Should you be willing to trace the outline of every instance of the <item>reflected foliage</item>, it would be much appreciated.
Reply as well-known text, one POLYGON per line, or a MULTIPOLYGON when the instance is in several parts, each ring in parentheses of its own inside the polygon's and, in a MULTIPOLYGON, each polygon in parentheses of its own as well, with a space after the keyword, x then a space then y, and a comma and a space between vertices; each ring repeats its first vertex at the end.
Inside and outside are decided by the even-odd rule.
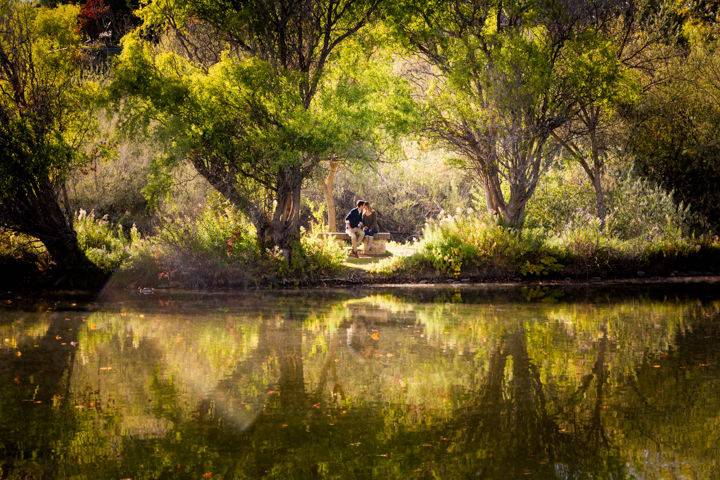
POLYGON ((288 294, 275 298, 259 296, 251 303, 201 306, 188 300, 157 299, 141 307, 129 304, 86 312, 5 310, 0 312, 0 445, 2 478, 465 478, 625 478, 710 477, 718 468, 717 398, 720 303, 689 300, 619 300, 615 302, 558 302, 478 301, 452 291, 428 301, 384 294, 301 299, 288 294))

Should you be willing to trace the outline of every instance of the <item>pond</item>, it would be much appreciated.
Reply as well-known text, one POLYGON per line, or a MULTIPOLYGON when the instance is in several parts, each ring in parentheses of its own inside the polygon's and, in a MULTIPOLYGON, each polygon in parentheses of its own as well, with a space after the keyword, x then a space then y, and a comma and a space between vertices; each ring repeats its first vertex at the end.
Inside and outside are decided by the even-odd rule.
POLYGON ((720 469, 720 297, 711 286, 569 292, 542 288, 489 289, 349 290, 231 294, 159 293, 90 301, 67 298, 34 300, 6 296, 0 314, 0 478, 152 479, 359 478, 403 479, 526 478, 716 478, 720 469))

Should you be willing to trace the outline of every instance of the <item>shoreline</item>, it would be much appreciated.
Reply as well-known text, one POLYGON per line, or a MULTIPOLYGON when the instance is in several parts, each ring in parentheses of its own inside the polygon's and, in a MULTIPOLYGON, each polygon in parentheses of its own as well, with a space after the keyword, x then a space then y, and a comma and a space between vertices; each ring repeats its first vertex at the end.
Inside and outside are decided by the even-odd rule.
POLYGON ((136 288, 108 285, 96 290, 84 290, 39 288, 1 289, 0 299, 34 296, 39 299, 60 299, 73 298, 90 301, 101 297, 140 298, 150 298, 158 296, 206 295, 216 297, 252 294, 279 293, 288 294, 345 291, 359 292, 363 290, 376 291, 446 291, 489 292, 518 291, 526 288, 577 289, 595 289, 627 287, 686 287, 693 286, 714 287, 720 284, 720 275, 677 275, 634 278, 578 279, 542 279, 498 281, 478 281, 471 279, 422 279, 410 282, 380 281, 351 282, 339 279, 327 280, 305 285, 266 286, 248 287, 220 287, 204 289, 188 288, 179 285, 154 287, 149 288, 149 293, 140 293, 136 288))

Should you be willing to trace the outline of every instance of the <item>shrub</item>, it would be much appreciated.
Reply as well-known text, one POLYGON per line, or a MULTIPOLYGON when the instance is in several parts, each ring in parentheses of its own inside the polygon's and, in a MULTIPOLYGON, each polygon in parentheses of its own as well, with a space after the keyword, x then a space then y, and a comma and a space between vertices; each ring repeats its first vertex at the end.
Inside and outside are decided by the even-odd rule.
POLYGON ((202 210, 194 217, 182 214, 169 214, 162 218, 163 223, 154 236, 148 239, 150 246, 141 258, 136 259, 134 270, 139 270, 142 263, 145 269, 154 260, 160 283, 169 283, 198 288, 205 288, 213 286, 247 285, 256 283, 266 276, 267 268, 260 265, 262 261, 254 227, 232 205, 217 194, 212 194, 208 199, 202 210))
POLYGON ((345 257, 344 249, 335 242, 320 235, 326 229, 321 225, 313 222, 308 230, 303 230, 299 247, 289 261, 278 251, 262 252, 258 244, 255 229, 249 220, 218 194, 211 194, 202 210, 194 217, 187 215, 168 215, 163 220, 163 225, 134 258, 131 278, 144 284, 165 284, 196 288, 270 285, 280 283, 300 283, 334 273, 340 268, 345 257), (148 275, 147 271, 156 273, 156 279, 148 275))
POLYGON ((113 226, 108 220, 107 215, 97 219, 94 211, 87 212, 81 209, 75 219, 74 224, 79 246, 90 260, 106 272, 110 272, 127 265, 132 255, 132 245, 138 246, 141 240, 137 228, 133 225, 126 236, 122 225, 113 226))
POLYGON ((540 181, 534 194, 529 201, 526 208, 526 228, 539 228, 551 234, 560 234, 568 225, 583 224, 588 220, 596 218, 594 192, 584 171, 573 164, 560 170, 552 170, 540 181))
POLYGON ((322 235, 329 229, 324 222, 324 211, 322 206, 317 206, 310 204, 313 217, 308 229, 302 229, 300 247, 290 261, 289 265, 285 262, 280 263, 280 274, 286 281, 292 279, 296 281, 315 280, 338 272, 346 258, 345 248, 333 239, 322 235))
POLYGON ((672 194, 645 180, 626 175, 609 192, 608 198, 609 212, 607 223, 608 233, 621 239, 626 240, 639 238, 647 242, 658 241, 669 238, 680 238, 685 232, 690 219, 689 209, 684 205, 676 203, 672 194))
MULTIPOLYGON (((687 234, 688 225, 694 221, 687 206, 676 204, 672 194, 649 182, 631 175, 616 173, 608 174, 606 180, 606 201, 607 205, 606 232, 608 236, 623 240, 641 239, 645 241, 651 241, 664 238, 677 230, 687 234)), ((579 166, 572 164, 566 167, 549 172, 539 185, 534 195, 528 203, 526 227, 543 229, 548 235, 566 237, 574 230, 581 229, 597 220, 594 192, 585 174, 579 166)), ((581 234, 577 232, 571 235, 581 234)))
POLYGON ((580 268, 581 272, 573 272, 589 274, 603 271, 607 272, 611 268, 626 257, 628 253, 628 243, 607 235, 600 229, 600 221, 596 218, 592 218, 581 224, 569 225, 562 234, 549 240, 550 245, 563 252, 566 264, 580 268))
POLYGON ((559 253, 547 246, 541 233, 537 230, 527 230, 517 231, 499 225, 492 219, 471 210, 464 214, 459 214, 428 222, 425 228, 423 238, 417 244, 416 253, 401 260, 384 262, 373 271, 380 272, 395 268, 402 270, 430 268, 440 274, 458 277, 463 274, 487 276, 545 276, 559 271, 562 267, 558 261, 559 253))

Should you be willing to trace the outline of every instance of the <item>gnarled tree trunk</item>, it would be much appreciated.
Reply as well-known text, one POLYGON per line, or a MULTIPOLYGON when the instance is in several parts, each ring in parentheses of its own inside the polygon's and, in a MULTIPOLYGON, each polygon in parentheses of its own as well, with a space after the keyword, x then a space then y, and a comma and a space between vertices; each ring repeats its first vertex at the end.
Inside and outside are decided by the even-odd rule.
POLYGON ((36 225, 29 227, 27 232, 37 238, 44 244, 55 264, 56 272, 59 276, 59 282, 65 284, 73 286, 95 286, 101 282, 103 275, 99 268, 89 260, 78 244, 77 237, 72 224, 72 219, 65 215, 58 203, 52 199, 47 198, 42 206, 38 206, 38 211, 42 213, 42 220, 36 225))
POLYGON ((15 231, 35 237, 43 243, 55 265, 54 272, 58 278, 58 284, 76 287, 97 287, 102 283, 104 276, 100 269, 90 261, 78 245, 76 233, 74 229, 72 215, 61 207, 57 190, 49 181, 34 181, 20 187, 12 199, 5 200, 0 206, 0 219, 4 225, 15 231))
POLYGON ((300 219, 301 189, 303 177, 300 166, 287 166, 280 169, 277 176, 277 197, 275 209, 269 230, 270 238, 274 246, 278 246, 282 251, 284 256, 289 260, 300 239, 300 219))

